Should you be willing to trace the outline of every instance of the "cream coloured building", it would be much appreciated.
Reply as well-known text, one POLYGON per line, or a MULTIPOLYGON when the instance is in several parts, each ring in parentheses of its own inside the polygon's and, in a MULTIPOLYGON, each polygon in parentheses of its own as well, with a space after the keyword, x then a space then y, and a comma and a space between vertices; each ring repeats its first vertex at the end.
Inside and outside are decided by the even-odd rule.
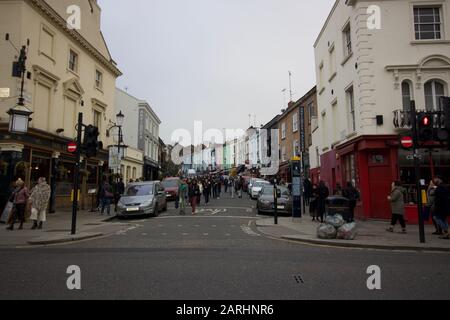
MULTIPOLYGON (((20 79, 11 77, 12 62, 17 58, 15 49, 7 41, 0 41, 0 88, 9 88, 10 97, 0 99, 0 156, 2 163, 10 163, 0 171, 1 183, 22 177, 29 185, 33 185, 39 176, 45 176, 52 184, 52 198, 57 206, 67 205, 67 201, 73 180, 74 157, 66 151, 67 142, 77 137, 75 127, 79 112, 83 113, 83 123, 98 126, 100 133, 99 139, 107 146, 113 143, 106 135, 107 126, 110 121, 115 119, 114 99, 116 78, 121 74, 110 54, 100 29, 101 17, 101 9, 95 0, 0 0, 0 31, 3 40, 4 34, 9 33, 11 41, 17 46, 25 45, 29 39, 27 67, 32 77, 25 82, 25 104, 33 113, 28 135, 20 136, 7 133, 9 117, 6 112, 15 105, 20 88, 20 79), (73 5, 80 7, 80 30, 68 29, 67 19, 73 14, 66 10, 73 5)), ((95 159, 83 159, 83 192, 98 185, 103 174, 107 171, 108 152, 100 151, 95 159)))
MULTIPOLYGON (((450 0, 428 0, 414 1, 410 0, 376 1, 337 0, 314 45, 318 98, 318 111, 315 130, 312 135, 313 143, 310 151, 312 174, 315 181, 324 180, 332 190, 339 182, 342 186, 351 181, 361 192, 362 200, 358 208, 358 215, 367 218, 388 218, 390 214, 389 204, 385 200, 390 191, 390 183, 395 180, 401 180, 408 191, 407 202, 414 202, 414 176, 408 152, 398 147, 398 135, 408 130, 405 120, 409 117, 410 100, 415 100, 418 110, 440 110, 439 97, 449 95, 450 85, 450 0)), ((440 173, 450 179, 450 172, 447 167, 450 160, 450 154, 442 150, 429 158, 424 153, 423 179, 430 180, 432 173, 440 173), (431 168, 428 163, 435 163, 431 168)))

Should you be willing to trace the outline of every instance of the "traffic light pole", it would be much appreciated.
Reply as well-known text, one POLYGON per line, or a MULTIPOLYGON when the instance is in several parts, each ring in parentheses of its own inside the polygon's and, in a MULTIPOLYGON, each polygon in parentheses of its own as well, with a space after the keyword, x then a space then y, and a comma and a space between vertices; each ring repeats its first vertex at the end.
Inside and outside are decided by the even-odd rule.
POLYGON ((77 216, 78 204, 79 182, 80 168, 81 152, 82 146, 81 139, 82 141, 83 121, 83 114, 79 113, 78 117, 77 134, 77 141, 76 160, 74 172, 74 179, 73 196, 72 219, 71 234, 74 235, 76 234, 76 226, 77 216))
POLYGON ((277 225, 278 225, 278 202, 277 181, 275 178, 274 183, 274 224, 277 225))
POLYGON ((418 144, 419 139, 417 127, 417 120, 416 105, 414 99, 411 103, 411 109, 412 131, 414 144, 413 142, 414 165, 416 181, 417 195, 417 201, 418 213, 419 225, 420 243, 425 243, 425 232, 424 221, 422 211, 423 211, 422 196, 420 178, 420 158, 418 150, 419 148, 419 142, 418 144))

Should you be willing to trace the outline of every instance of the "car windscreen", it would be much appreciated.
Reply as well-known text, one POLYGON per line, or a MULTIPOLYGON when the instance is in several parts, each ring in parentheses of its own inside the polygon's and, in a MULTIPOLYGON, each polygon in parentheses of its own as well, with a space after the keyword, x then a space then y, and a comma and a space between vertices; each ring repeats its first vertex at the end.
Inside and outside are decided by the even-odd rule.
POLYGON ((166 188, 177 188, 179 183, 179 180, 173 179, 171 180, 164 180, 162 183, 163 187, 166 188))
POLYGON ((260 188, 264 186, 269 185, 269 183, 265 181, 255 181, 253 185, 253 187, 255 187, 260 188))
MULTIPOLYGON (((273 186, 267 185, 267 186, 265 185, 262 191, 263 194, 266 195, 273 195, 274 190, 273 186)), ((290 196, 290 192, 288 188, 280 187, 277 188, 280 190, 282 196, 290 196)))
POLYGON ((151 184, 146 184, 144 185, 134 185, 127 187, 127 188, 124 195, 127 196, 143 196, 152 195, 153 193, 154 186, 151 184))

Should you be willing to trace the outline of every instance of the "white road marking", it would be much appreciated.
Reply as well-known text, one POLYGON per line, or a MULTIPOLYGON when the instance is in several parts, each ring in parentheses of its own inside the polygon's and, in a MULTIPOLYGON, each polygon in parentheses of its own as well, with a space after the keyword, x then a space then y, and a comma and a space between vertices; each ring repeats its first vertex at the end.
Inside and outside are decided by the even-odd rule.
POLYGON ((208 236, 209 234, 208 233, 204 233, 203 236, 208 236))
POLYGON ((243 225, 241 227, 242 231, 251 236, 260 236, 260 235, 256 233, 247 226, 243 225))
POLYGON ((216 225, 212 225, 213 229, 214 228, 218 227, 216 225))
POLYGON ((144 236, 147 236, 147 233, 143 233, 140 235, 144 236))
POLYGON ((186 233, 182 233, 183 236, 188 236, 190 234, 186 233))
POLYGON ((167 233, 162 233, 162 236, 167 236, 167 233))
POLYGON ((231 234, 227 234, 229 233, 226 234, 224 235, 228 237, 231 236, 231 234))

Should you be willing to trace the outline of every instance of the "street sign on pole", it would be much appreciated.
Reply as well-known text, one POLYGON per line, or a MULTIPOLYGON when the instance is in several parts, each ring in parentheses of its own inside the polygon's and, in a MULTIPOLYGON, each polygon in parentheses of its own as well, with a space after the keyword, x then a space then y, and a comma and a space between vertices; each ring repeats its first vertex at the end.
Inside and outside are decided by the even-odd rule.
POLYGON ((68 143, 67 147, 67 151, 70 153, 75 153, 77 150, 77 143, 75 142, 71 142, 69 143, 68 143))
POLYGON ((420 173, 419 145, 419 136, 417 118, 416 105, 414 99, 411 102, 411 118, 412 122, 413 142, 413 149, 414 163, 417 193, 417 206, 418 210, 419 230, 420 242, 425 244, 425 233, 424 220, 422 212, 423 206, 421 194, 420 173))
POLYGON ((401 137, 401 144, 402 148, 406 149, 410 149, 414 146, 414 142, 413 137, 407 136, 403 136, 405 137, 401 137))
POLYGON ((74 235, 76 234, 76 225, 77 215, 79 196, 80 181, 79 180, 81 153, 81 143, 83 127, 83 113, 79 113, 78 118, 77 132, 76 153, 76 158, 74 176, 74 183, 73 192, 74 196, 72 210, 72 221, 71 234, 74 235))

